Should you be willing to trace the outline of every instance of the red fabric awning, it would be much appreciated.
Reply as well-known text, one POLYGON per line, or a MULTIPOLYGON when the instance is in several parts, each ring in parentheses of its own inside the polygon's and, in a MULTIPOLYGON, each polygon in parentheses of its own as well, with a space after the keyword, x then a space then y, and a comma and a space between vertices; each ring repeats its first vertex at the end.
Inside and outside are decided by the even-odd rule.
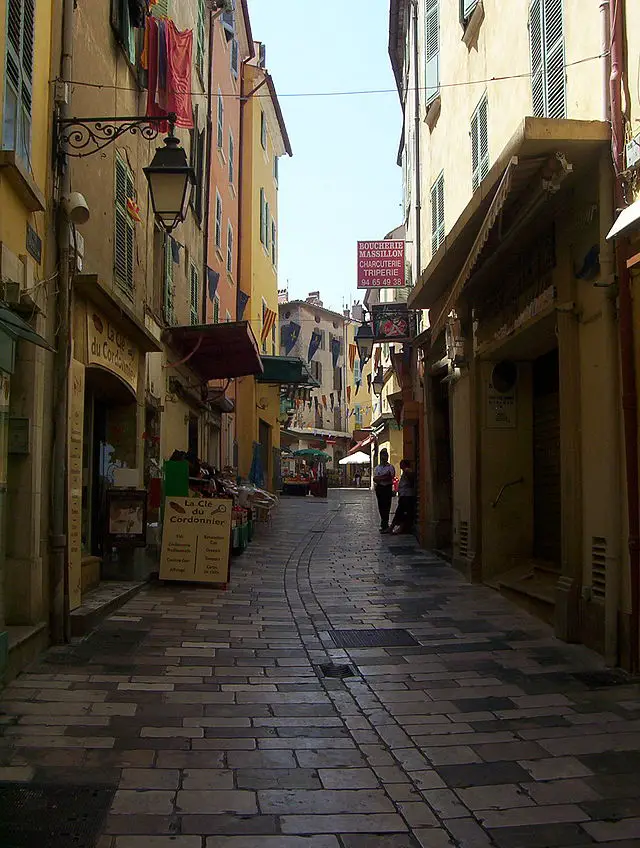
POLYGON ((167 328, 163 334, 163 340, 177 352, 178 356, 172 365, 183 364, 198 374, 204 382, 217 379, 227 379, 263 373, 263 367, 257 342, 248 322, 227 322, 207 325, 190 325, 167 328))
POLYGON ((374 440, 374 436, 370 435, 356 444, 356 445, 349 450, 346 455, 348 456, 352 455, 357 452, 362 451, 370 447, 374 440))

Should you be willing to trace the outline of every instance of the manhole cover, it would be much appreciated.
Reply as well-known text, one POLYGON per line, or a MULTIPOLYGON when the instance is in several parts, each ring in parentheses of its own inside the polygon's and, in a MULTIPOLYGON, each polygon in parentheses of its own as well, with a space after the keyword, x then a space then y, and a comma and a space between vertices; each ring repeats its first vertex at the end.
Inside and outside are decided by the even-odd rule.
POLYGON ((328 663, 326 664, 320 664, 318 667, 323 676, 329 678, 343 678, 355 676, 355 672, 351 666, 347 664, 340 664, 328 663))
POLYGON ((625 685, 630 685, 638 682, 638 678, 632 678, 622 670, 603 670, 602 671, 578 672, 572 674, 573 677, 588 687, 594 689, 625 685))
POLYGON ((104 784, 96 785, 60 785, 0 783, 0 845, 12 848, 94 848, 112 802, 116 787, 104 784))
POLYGON ((386 629, 376 630, 330 630, 329 635, 337 647, 347 648, 366 647, 381 647, 414 646, 419 644, 409 632, 403 629, 386 629))

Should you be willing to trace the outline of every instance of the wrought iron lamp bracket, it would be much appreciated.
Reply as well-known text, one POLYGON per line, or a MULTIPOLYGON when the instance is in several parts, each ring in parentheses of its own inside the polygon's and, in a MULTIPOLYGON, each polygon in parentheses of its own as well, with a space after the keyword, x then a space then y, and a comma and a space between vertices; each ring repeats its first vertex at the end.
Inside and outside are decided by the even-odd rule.
POLYGON ((100 152, 109 145, 126 134, 136 135, 151 142, 159 136, 163 124, 169 123, 169 135, 173 135, 176 117, 173 113, 166 116, 152 117, 119 117, 73 118, 56 121, 57 155, 81 158, 100 152))

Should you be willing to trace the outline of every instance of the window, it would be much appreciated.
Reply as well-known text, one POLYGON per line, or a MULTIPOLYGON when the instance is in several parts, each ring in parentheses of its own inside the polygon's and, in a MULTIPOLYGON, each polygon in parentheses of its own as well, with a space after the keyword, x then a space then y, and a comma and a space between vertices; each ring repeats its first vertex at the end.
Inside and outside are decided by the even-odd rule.
POLYGON ((235 36, 231 44, 230 63, 232 73, 235 79, 238 79, 239 73, 239 45, 237 40, 235 36))
POLYGON ((228 142, 228 175, 229 183, 233 185, 235 176, 234 147, 234 141, 232 133, 230 131, 228 142))
POLYGON ((265 193, 264 188, 260 188, 260 239, 262 244, 266 246, 266 226, 265 193))
POLYGON ((274 180, 277 187, 279 180, 279 157, 276 155, 274 155, 273 174, 274 180))
POLYGON ((164 317, 167 324, 172 325, 175 323, 174 305, 174 278, 172 240, 171 236, 166 233, 164 245, 164 296, 163 301, 164 317))
POLYGON ((429 105, 439 96, 440 84, 439 66, 440 38, 439 0, 426 0, 425 13, 425 43, 426 65, 426 104, 429 105))
POLYGON ((130 293, 134 287, 134 261, 135 239, 135 226, 129 214, 127 201, 135 199, 135 189, 132 172, 120 155, 116 153, 115 162, 115 213, 114 258, 115 276, 118 283, 130 293))
POLYGON ((226 267, 227 272, 231 274, 233 270, 233 230, 232 226, 230 222, 228 222, 227 235, 227 244, 226 267))
POLYGON ((138 30, 131 26, 131 20, 129 7, 128 3, 122 3, 121 0, 111 0, 111 25, 116 39, 122 48, 125 55, 130 65, 135 67, 136 63, 136 47, 138 30))
POLYGON ((276 223, 272 218, 271 223, 271 257, 274 267, 277 263, 276 235, 276 223))
POLYGON ((222 200, 217 190, 216 191, 216 207, 215 230, 215 243, 218 250, 221 250, 222 244, 222 200))
POLYGON ((354 404, 354 415, 355 419, 356 427, 362 427, 362 408, 360 404, 354 404))
POLYGON ((316 360, 312 360, 309 364, 311 373, 314 379, 322 385, 322 364, 316 360))
POLYGON ((534 116, 561 119, 566 117, 565 53, 563 23, 563 0, 533 0, 530 5, 529 27, 531 60, 533 112, 534 116))
POLYGON ((213 323, 219 323, 220 303, 219 297, 220 296, 216 295, 213 302, 213 323))
POLYGON ((190 322, 193 326, 199 324, 199 275, 198 270, 195 264, 191 262, 190 269, 190 322))
POLYGON ((264 150, 268 149, 267 148, 267 126, 266 117, 264 111, 261 111, 261 123, 260 127, 261 137, 261 144, 264 150))
POLYGON ((225 312, 225 320, 227 323, 231 322, 232 318, 231 314, 228 309, 225 312))
POLYGON ((354 373, 354 383, 359 383, 362 379, 362 374, 360 360, 357 356, 354 360, 353 375, 354 373))
POLYGON ((222 149, 224 141, 224 106, 222 94, 220 90, 218 90, 217 120, 217 148, 222 149))
POLYGON ((196 35, 196 65, 201 81, 204 82, 205 72, 205 0, 198 0, 196 35))
POLYGON ((227 10, 223 11, 222 18, 222 24, 227 42, 231 41, 235 36, 235 0, 230 0, 230 2, 226 4, 227 10))
POLYGON ((6 75, 3 120, 2 145, 3 149, 14 150, 24 162, 29 162, 31 146, 32 100, 35 12, 35 0, 9 0, 6 36, 6 75))
POLYGON ((270 246, 271 242, 270 235, 271 237, 270 224, 270 206, 268 202, 265 202, 265 211, 264 215, 265 219, 265 239, 264 244, 268 253, 270 250, 270 246))
POLYGON ((196 182, 195 186, 191 188, 190 204, 199 223, 201 222, 203 213, 204 160, 206 139, 206 130, 198 130, 197 115, 197 111, 194 120, 194 127, 190 132, 191 145, 190 152, 191 165, 195 171, 196 177, 196 182))
POLYGON ((460 20, 463 26, 468 22, 472 14, 479 2, 479 0, 460 0, 460 20))
POLYGON ((317 330, 320 335, 320 342, 319 349, 323 351, 326 350, 326 334, 324 330, 317 330))
POLYGON ((478 105, 472 117, 471 122, 472 172, 472 188, 474 192, 488 173, 489 169, 488 126, 488 101, 486 93, 478 105))
POLYGON ((445 234, 444 195, 444 172, 442 172, 433 185, 431 189, 431 212, 432 234, 432 254, 435 254, 443 242, 445 234))

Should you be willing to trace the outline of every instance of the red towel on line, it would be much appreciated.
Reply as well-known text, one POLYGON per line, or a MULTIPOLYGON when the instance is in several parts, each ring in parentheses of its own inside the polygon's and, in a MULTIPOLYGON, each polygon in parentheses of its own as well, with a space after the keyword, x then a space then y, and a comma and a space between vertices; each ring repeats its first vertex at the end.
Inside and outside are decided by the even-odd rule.
MULTIPOLYGON (((146 19, 149 30, 148 41, 148 83, 147 116, 158 117, 174 112, 177 117, 176 126, 189 129, 193 127, 191 91, 191 73, 193 38, 193 30, 179 31, 171 20, 163 20, 161 28, 157 19, 150 16, 146 19), (161 82, 159 59, 161 49, 166 55, 165 83, 161 82), (159 40, 164 38, 163 45, 159 40)), ((168 131, 168 121, 160 125, 160 131, 168 131)))

